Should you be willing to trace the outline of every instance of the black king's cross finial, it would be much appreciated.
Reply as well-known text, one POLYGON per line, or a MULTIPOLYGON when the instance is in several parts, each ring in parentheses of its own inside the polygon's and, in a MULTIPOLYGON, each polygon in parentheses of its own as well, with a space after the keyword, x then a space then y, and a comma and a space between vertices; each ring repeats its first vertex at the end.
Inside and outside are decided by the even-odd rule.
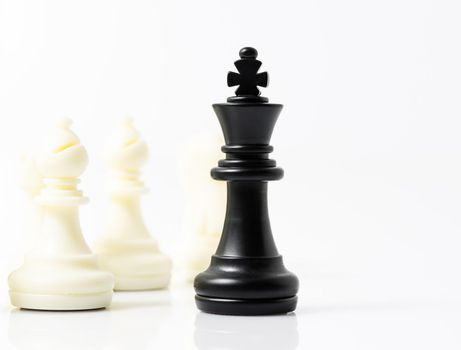
POLYGON ((227 78, 227 83, 229 87, 238 85, 239 86, 235 92, 236 96, 230 97, 228 98, 228 102, 268 102, 267 98, 259 96, 260 92, 257 86, 267 87, 269 78, 267 72, 257 73, 262 63, 256 59, 258 54, 256 49, 249 47, 245 47, 240 50, 239 54, 241 59, 234 63, 239 73, 229 72, 227 78))

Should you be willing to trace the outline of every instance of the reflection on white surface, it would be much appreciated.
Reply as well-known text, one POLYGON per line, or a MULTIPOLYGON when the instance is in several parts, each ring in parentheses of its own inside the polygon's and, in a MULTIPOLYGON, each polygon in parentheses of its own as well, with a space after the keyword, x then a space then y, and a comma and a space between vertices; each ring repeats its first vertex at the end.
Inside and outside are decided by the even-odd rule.
POLYGON ((106 340, 110 337, 111 318, 111 314, 102 310, 83 312, 52 312, 32 311, 15 309, 11 311, 9 321, 9 338, 15 349, 22 350, 48 349, 52 350, 57 349, 65 349, 74 350, 86 348, 97 349, 102 349, 106 340))
POLYGON ((287 350, 296 349, 299 342, 299 336, 297 328, 297 316, 293 313, 287 315, 271 316, 246 317, 242 316, 224 316, 202 313, 198 313, 196 318, 195 325, 194 341, 198 349, 203 350, 219 349, 222 350, 231 350, 260 349, 263 343, 266 350, 279 349, 287 350))
POLYGON ((170 312, 168 290, 159 292, 149 292, 117 293, 110 308, 103 310, 68 312, 56 312, 24 310, 14 309, 10 312, 9 323, 9 339, 14 348, 20 350, 28 350, 43 349, 52 350, 57 349, 62 350, 101 349, 138 350, 147 349, 151 340, 155 336, 158 329, 170 312))
POLYGON ((461 302, 457 300, 438 301, 395 298, 384 295, 367 296, 363 292, 369 285, 344 280, 331 282, 310 280, 311 284, 301 290, 299 304, 295 314, 265 317, 245 317, 212 315, 199 312, 195 306, 193 288, 189 285, 177 285, 166 291, 116 293, 111 307, 106 310, 78 312, 47 312, 20 310, 0 306, 0 349, 31 350, 147 350, 182 349, 217 350, 250 350, 336 349, 350 350, 365 349, 410 349, 427 350, 431 349, 459 350, 461 342, 461 302))

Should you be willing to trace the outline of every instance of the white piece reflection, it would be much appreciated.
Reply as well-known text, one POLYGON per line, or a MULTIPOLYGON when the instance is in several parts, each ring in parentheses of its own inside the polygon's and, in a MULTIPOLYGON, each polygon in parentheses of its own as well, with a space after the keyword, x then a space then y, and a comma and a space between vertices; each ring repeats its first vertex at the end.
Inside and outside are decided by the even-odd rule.
POLYGON ((89 311, 61 312, 35 311, 14 309, 10 312, 9 325, 9 340, 16 350, 70 350, 93 349, 139 350, 148 349, 159 328, 170 314, 170 298, 167 290, 166 291, 134 292, 116 293, 112 305, 106 309, 89 311))

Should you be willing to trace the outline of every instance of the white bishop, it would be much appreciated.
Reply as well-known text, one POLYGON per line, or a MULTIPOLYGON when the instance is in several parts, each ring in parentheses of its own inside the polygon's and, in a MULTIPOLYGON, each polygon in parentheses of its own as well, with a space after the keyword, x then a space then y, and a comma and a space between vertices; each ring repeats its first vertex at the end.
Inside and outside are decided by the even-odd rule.
POLYGON ((171 260, 164 254, 160 250, 156 240, 149 233, 142 216, 140 205, 140 195, 148 191, 139 178, 140 170, 146 163, 148 156, 148 148, 146 143, 142 140, 131 119, 126 119, 118 127, 106 147, 105 156, 109 169, 109 182, 108 189, 110 197, 110 204, 108 222, 105 232, 95 247, 95 251, 99 254, 101 266, 115 275, 115 290, 144 290, 165 288, 169 284, 172 265, 171 260))
POLYGON ((40 176, 43 180, 43 187, 37 186, 40 191, 34 198, 43 211, 37 229, 36 240, 31 249, 26 255, 23 265, 9 276, 10 297, 13 305, 21 308, 51 310, 80 310, 107 307, 111 301, 114 281, 112 274, 99 269, 97 258, 89 249, 81 233, 78 206, 88 201, 77 188, 79 182, 78 177, 85 171, 88 161, 87 152, 77 137, 70 129, 71 123, 70 119, 63 119, 58 124, 50 138, 46 138, 46 143, 36 159, 36 167, 40 176))

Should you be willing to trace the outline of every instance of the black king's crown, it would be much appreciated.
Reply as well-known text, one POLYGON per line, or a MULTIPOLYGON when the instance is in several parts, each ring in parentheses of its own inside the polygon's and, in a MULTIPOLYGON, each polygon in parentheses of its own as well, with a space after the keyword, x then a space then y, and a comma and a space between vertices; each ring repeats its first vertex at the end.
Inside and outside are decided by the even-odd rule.
POLYGON ((274 126, 283 106, 279 104, 268 103, 268 99, 260 96, 258 86, 268 86, 268 73, 257 73, 262 63, 256 59, 258 51, 247 47, 240 51, 240 59, 234 63, 240 73, 229 72, 227 81, 229 86, 239 85, 235 96, 228 98, 228 103, 220 103, 212 105, 221 125, 226 143, 222 148, 227 157, 219 161, 218 166, 211 170, 211 175, 214 179, 227 181, 227 210, 221 240, 207 270, 199 274, 195 279, 196 302, 199 309, 206 312, 221 314, 246 315, 258 315, 284 313, 295 310, 297 300, 298 278, 284 267, 282 257, 278 252, 272 235, 267 204, 267 189, 268 181, 281 179, 284 173, 268 155, 274 149, 269 144, 274 126))
POLYGON ((239 51, 240 60, 235 61, 234 65, 235 65, 239 73, 232 72, 228 72, 227 79, 227 85, 230 87, 238 85, 239 86, 235 92, 236 96, 230 97, 226 100, 229 102, 268 102, 268 99, 260 96, 260 92, 257 86, 267 87, 269 79, 267 72, 257 73, 262 63, 257 59, 258 53, 256 49, 249 47, 245 47, 239 51))

